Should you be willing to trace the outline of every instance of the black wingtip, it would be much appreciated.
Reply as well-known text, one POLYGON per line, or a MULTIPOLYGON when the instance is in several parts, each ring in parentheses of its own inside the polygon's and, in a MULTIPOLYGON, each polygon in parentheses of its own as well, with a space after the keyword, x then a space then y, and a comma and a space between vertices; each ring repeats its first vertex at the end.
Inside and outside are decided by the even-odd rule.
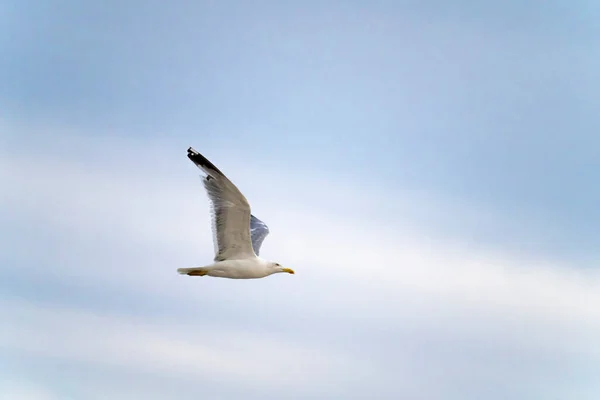
POLYGON ((216 166, 205 157, 190 146, 187 151, 187 155, 190 160, 195 164, 202 169, 207 170, 212 170, 222 175, 224 175, 216 166))

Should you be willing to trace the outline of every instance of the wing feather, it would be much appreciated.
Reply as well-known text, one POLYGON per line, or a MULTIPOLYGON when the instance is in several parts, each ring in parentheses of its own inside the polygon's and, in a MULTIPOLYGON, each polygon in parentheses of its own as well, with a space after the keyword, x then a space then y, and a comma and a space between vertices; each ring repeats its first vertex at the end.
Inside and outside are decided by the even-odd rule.
POLYGON ((188 151, 188 158, 197 166, 205 172, 207 176, 203 180, 204 185, 211 203, 212 224, 215 249, 215 261, 222 261, 228 259, 238 259, 256 256, 251 239, 250 229, 251 211, 249 203, 239 190, 218 168, 202 155, 190 147, 188 151))
POLYGON ((269 233, 269 229, 267 225, 262 221, 253 215, 251 215, 250 224, 250 230, 253 249, 256 255, 259 255, 261 245, 264 240, 269 233))

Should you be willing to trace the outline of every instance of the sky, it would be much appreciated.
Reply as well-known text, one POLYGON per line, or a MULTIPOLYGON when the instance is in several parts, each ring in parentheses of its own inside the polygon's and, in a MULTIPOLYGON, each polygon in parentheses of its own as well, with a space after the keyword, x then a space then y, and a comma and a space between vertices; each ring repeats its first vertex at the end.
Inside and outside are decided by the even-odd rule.
POLYGON ((143 1, 5 0, 0 5, 0 234, 0 397, 18 400, 95 399, 413 399, 442 400, 569 399, 599 399, 600 339, 600 188, 600 115, 600 6, 594 1, 304 1, 143 1), (208 202, 196 168, 185 155, 191 145, 223 170, 249 199, 253 213, 271 227, 260 254, 297 271, 249 281, 179 276, 176 268, 210 264, 214 256, 208 202))

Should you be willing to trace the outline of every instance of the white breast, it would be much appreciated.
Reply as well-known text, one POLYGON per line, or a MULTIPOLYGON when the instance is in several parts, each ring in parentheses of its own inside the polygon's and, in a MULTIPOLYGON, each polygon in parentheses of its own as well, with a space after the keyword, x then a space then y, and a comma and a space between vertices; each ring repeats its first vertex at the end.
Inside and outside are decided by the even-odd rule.
POLYGON ((256 258, 235 260, 226 260, 215 263, 210 266, 207 275, 217 277, 236 279, 244 279, 261 278, 270 275, 271 273, 267 263, 263 260, 257 257, 256 258))

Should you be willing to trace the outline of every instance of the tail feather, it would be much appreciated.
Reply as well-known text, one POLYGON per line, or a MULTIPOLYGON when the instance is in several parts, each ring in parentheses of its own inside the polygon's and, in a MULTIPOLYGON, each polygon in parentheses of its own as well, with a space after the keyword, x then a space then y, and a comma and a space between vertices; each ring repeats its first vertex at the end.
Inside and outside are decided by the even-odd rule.
POLYGON ((207 275, 208 271, 204 268, 200 267, 193 267, 189 268, 178 268, 177 271, 179 274, 191 276, 203 276, 207 275))

